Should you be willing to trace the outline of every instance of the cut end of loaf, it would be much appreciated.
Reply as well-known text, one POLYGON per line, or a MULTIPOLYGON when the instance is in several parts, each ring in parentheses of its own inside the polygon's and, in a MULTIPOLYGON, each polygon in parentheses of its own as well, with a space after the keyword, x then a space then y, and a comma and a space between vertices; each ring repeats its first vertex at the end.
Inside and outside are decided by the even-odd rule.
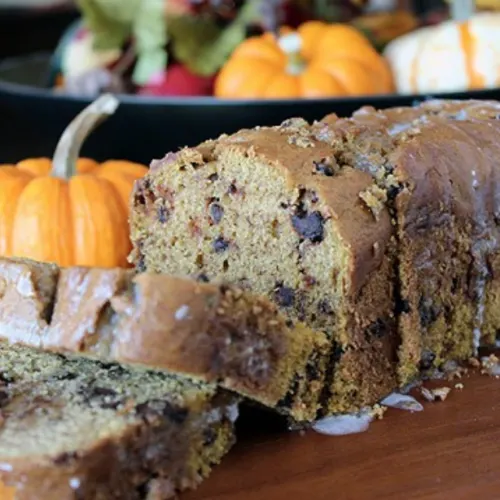
POLYGON ((332 366, 323 399, 328 411, 342 411, 357 399, 360 405, 368 398, 376 398, 386 388, 377 382, 389 372, 393 374, 392 359, 386 363, 385 341, 369 346, 364 333, 378 320, 384 321, 391 311, 391 288, 384 285, 382 292, 366 286, 374 272, 380 282, 391 277, 376 274, 386 252, 386 238, 392 227, 385 207, 369 206, 360 194, 372 186, 372 175, 337 162, 343 143, 333 146, 335 135, 325 123, 311 126, 299 119, 292 119, 279 127, 249 130, 167 156, 163 161, 154 164, 149 175, 137 183, 132 201, 131 232, 135 247, 132 259, 138 268, 149 272, 183 274, 205 281, 233 283, 270 298, 290 317, 325 332, 330 340, 332 366), (351 366, 350 356, 345 356, 346 364, 339 359, 355 345, 368 348, 367 363, 377 360, 377 367, 371 367, 364 378, 351 366), (357 307, 373 308, 362 322, 349 315, 357 307), (361 382, 362 389, 353 393, 351 386, 361 382), (352 334, 353 320, 359 333, 352 334), (330 402, 333 390, 336 403, 330 402))
POLYGON ((163 491, 161 498, 167 498, 184 489, 196 487, 228 450, 234 441, 235 398, 218 393, 216 388, 165 374, 128 369, 119 365, 76 359, 68 359, 58 355, 39 352, 31 349, 0 344, 2 426, 0 430, 0 480, 17 489, 17 498, 80 498, 86 500, 97 498, 121 498, 132 500, 147 498, 155 492, 163 491))

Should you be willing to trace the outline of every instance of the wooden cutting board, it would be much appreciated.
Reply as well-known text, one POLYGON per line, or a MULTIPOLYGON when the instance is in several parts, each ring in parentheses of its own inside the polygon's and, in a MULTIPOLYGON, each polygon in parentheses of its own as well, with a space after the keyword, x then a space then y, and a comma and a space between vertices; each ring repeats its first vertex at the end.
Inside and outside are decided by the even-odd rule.
MULTIPOLYGON (((240 441, 206 482, 196 491, 182 495, 181 500, 423 500, 474 500, 500 500, 500 380, 475 374, 453 382, 439 381, 427 386, 452 386, 452 390, 444 402, 427 403, 414 392, 418 399, 423 401, 425 411, 414 413, 389 408, 382 420, 373 422, 368 431, 360 434, 338 437, 324 436, 311 431, 304 433, 283 431, 277 420, 255 415, 244 417, 240 430, 240 441), (463 390, 454 389, 454 385, 459 382, 464 384, 463 390), (260 430, 255 433, 256 424, 260 430)), ((8 500, 7 496, 0 483, 0 500, 8 500)))
POLYGON ((464 390, 453 389, 444 402, 424 403, 424 411, 412 414, 401 410, 388 410, 382 420, 373 422, 368 431, 361 434, 338 437, 323 436, 310 431, 305 434, 263 431, 257 436, 244 436, 212 475, 197 491, 183 495, 181 500, 441 500, 496 500, 500 499, 500 381, 488 376, 473 375, 450 383, 439 381, 432 385, 454 387, 455 383, 463 382, 464 390))

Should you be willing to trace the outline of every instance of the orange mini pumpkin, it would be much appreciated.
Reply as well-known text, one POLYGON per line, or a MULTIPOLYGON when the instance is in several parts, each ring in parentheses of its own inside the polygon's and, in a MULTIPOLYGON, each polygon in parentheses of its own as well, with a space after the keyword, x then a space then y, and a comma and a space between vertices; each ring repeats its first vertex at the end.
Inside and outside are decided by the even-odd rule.
POLYGON ((15 165, 0 165, 0 255, 32 258, 41 261, 54 262, 62 266, 77 265, 109 267, 127 267, 127 256, 131 248, 128 221, 128 200, 135 180, 142 177, 147 171, 147 166, 125 161, 107 161, 101 164, 92 160, 78 157, 81 146, 86 137, 101 120, 115 111, 119 102, 114 96, 104 95, 89 106, 69 125, 60 140, 52 161, 46 158, 26 159, 15 165))
POLYGON ((13 488, 9 488, 5 486, 1 481, 0 484, 0 500, 14 500, 14 495, 15 491, 13 488))
POLYGON ((390 93, 393 89, 392 78, 388 65, 361 33, 351 26, 340 24, 328 24, 317 20, 303 23, 296 32, 284 27, 279 38, 270 33, 247 39, 234 52, 217 77, 215 87, 215 96, 222 98, 293 98, 304 97, 311 98, 390 93))

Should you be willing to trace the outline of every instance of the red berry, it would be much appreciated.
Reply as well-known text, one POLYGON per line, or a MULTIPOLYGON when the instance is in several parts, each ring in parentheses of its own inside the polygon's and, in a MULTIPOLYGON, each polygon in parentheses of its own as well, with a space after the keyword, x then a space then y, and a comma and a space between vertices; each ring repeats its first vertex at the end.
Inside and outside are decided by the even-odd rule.
POLYGON ((158 96, 205 96, 212 95, 214 77, 206 77, 195 74, 185 67, 179 64, 174 64, 168 67, 166 74, 160 76, 141 88, 138 93, 141 95, 158 96))

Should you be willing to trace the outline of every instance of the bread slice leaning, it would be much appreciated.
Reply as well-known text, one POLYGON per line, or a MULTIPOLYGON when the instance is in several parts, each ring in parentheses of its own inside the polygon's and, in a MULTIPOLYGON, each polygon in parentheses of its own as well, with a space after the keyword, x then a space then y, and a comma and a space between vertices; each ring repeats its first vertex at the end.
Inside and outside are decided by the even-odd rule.
POLYGON ((19 259, 0 259, 0 275, 2 290, 0 301, 0 337, 10 342, 63 353, 72 353, 125 364, 133 364, 194 377, 206 382, 215 383, 280 411, 299 421, 313 420, 320 405, 320 398, 329 347, 325 336, 308 328, 301 323, 286 320, 267 299, 246 293, 236 287, 196 282, 190 279, 164 275, 138 274, 122 269, 69 268, 61 269, 54 265, 19 259))
POLYGON ((11 488, 10 492, 16 500, 164 500, 183 490, 196 487, 225 454, 234 442, 233 424, 237 416, 237 398, 213 385, 203 384, 159 372, 131 369, 115 364, 107 364, 82 358, 74 359, 21 346, 10 346, 2 341, 0 345, 0 480, 11 488))

